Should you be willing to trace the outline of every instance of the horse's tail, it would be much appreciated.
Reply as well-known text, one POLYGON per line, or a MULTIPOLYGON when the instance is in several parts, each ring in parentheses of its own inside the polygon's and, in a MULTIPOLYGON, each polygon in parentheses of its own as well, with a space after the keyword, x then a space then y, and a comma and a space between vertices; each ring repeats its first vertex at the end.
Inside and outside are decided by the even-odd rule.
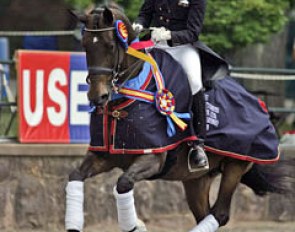
POLYGON ((294 184, 295 182, 295 158, 290 160, 282 160, 272 165, 264 165, 254 164, 252 168, 242 177, 241 182, 251 188, 257 195, 262 196, 266 195, 269 192, 283 194, 290 194, 295 192, 294 184))

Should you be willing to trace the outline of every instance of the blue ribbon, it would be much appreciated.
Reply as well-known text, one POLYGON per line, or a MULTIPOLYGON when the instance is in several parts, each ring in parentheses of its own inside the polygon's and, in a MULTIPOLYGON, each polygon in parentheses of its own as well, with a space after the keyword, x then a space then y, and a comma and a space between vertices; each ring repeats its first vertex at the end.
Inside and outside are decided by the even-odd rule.
POLYGON ((173 122, 171 118, 167 116, 167 118, 166 116, 168 126, 167 127, 167 133, 169 137, 172 137, 176 134, 176 130, 173 122))
MULTIPOLYGON (((166 116, 168 126, 167 127, 167 133, 169 137, 173 137, 176 133, 176 130, 174 124, 172 120, 168 115, 167 118, 166 116)), ((174 112, 174 113, 178 118, 187 119, 191 119, 191 117, 189 113, 180 113, 174 112)))

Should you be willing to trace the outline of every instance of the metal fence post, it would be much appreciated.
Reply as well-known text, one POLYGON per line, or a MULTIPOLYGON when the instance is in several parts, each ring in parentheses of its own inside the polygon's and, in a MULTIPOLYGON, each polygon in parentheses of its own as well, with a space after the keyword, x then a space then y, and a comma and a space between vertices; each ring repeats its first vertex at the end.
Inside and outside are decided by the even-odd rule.
MULTIPOLYGON (((0 37, 0 60, 8 60, 9 58, 9 43, 8 38, 4 37, 0 37)), ((3 78, 9 78, 9 65, 4 64, 0 64, 1 65, 0 70, 1 71, 3 71, 3 73, 0 73, 0 101, 2 100, 5 95, 5 90, 3 84, 3 78)))

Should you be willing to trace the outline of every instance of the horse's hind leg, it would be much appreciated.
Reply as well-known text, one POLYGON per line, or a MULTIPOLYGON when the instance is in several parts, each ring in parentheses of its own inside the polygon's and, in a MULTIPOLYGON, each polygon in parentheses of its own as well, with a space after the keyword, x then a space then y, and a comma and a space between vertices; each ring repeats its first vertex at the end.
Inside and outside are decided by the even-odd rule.
POLYGON ((139 225, 135 207, 134 202, 133 191, 134 183, 149 178, 156 174, 160 172, 166 157, 165 153, 162 154, 152 155, 144 155, 137 157, 133 164, 129 167, 127 171, 120 176, 118 180, 117 185, 114 189, 114 193, 116 200, 117 206, 118 218, 119 226, 122 231, 131 231, 142 232, 147 231, 144 225, 139 225))
POLYGON ((218 221, 220 226, 224 226, 229 220, 230 216, 230 209, 232 197, 237 187, 240 182, 241 178, 245 173, 251 165, 251 163, 245 161, 233 160, 229 160, 229 162, 225 163, 224 169, 223 169, 221 181, 218 196, 216 201, 213 207, 212 208, 211 212, 217 220, 218 221))
POLYGON ((191 230, 191 232, 201 232, 205 231, 208 232, 212 232, 216 230, 219 226, 217 221, 213 217, 210 213, 209 195, 210 187, 215 175, 210 175, 209 174, 197 179, 192 179, 187 181, 183 181, 184 187, 189 208, 193 214, 198 225, 191 230))
POLYGON ((248 162, 236 160, 228 160, 224 165, 218 196, 216 201, 212 209, 210 209, 209 200, 209 194, 210 186, 213 180, 213 176, 207 175, 199 179, 194 180, 190 180, 184 183, 186 193, 189 206, 194 215, 198 225, 189 232, 215 232, 219 227, 224 225, 228 222, 229 218, 230 208, 232 196, 237 187, 240 182, 242 175, 247 171, 250 164, 248 162))
POLYGON ((67 232, 77 232, 82 231, 84 222, 83 210, 84 194, 84 181, 88 178, 97 175, 97 174, 111 170, 113 167, 108 159, 104 159, 92 152, 88 151, 85 158, 79 168, 75 169, 69 176, 69 181, 66 188, 66 204, 65 225, 67 232))
POLYGON ((198 179, 194 179, 186 181, 183 182, 183 184, 185 192, 188 205, 195 218, 196 222, 200 222, 209 212, 210 208, 209 201, 209 196, 210 186, 212 182, 212 178, 208 175, 207 175, 198 179))

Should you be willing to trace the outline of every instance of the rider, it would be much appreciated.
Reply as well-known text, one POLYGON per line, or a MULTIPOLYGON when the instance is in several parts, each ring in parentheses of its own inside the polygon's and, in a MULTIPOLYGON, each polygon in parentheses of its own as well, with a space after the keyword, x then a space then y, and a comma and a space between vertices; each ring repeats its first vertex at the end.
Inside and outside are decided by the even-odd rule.
POLYGON ((194 47, 193 43, 197 41, 203 25, 204 16, 205 12, 206 0, 145 0, 140 10, 138 18, 133 24, 133 29, 138 32, 143 30, 143 28, 149 28, 150 26, 154 26, 151 36, 152 40, 157 43, 167 42, 170 47, 161 47, 169 53, 182 65, 188 76, 193 96, 193 120, 197 135, 199 139, 193 143, 189 152, 189 161, 191 169, 198 168, 208 167, 208 159, 204 151, 204 141, 206 134, 206 125, 205 102, 202 80, 200 58, 198 48, 194 47))

